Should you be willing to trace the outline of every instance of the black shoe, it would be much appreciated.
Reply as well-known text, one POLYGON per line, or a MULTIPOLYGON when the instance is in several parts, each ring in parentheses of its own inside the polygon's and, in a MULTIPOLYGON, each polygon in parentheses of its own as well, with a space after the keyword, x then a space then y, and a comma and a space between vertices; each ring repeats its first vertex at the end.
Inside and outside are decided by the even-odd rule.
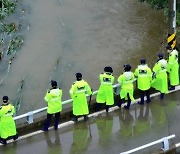
POLYGON ((126 105, 125 104, 124 109, 130 110, 128 109, 130 108, 126 105))
POLYGON ((161 92, 160 97, 161 100, 164 99, 164 93, 162 93, 161 92))
POLYGON ((42 128, 41 130, 45 132, 49 131, 47 130, 49 129, 42 128))
POLYGON ((7 144, 6 140, 0 140, 0 144, 1 142, 4 146, 5 145, 7 144))
POLYGON ((54 130, 58 130, 58 126, 54 126, 54 130))
POLYGON ((13 138, 14 141, 18 139, 18 135, 15 135, 13 138))
POLYGON ((140 105, 144 105, 144 103, 140 101, 138 101, 139 106, 140 105))
POLYGON ((169 90, 172 91, 170 90, 175 90, 175 86, 171 86, 167 89, 169 90))
POLYGON ((88 120, 88 116, 84 116, 84 121, 87 121, 88 120))
POLYGON ((78 123, 78 119, 75 117, 73 117, 72 120, 73 121, 76 123, 77 121, 78 123))
POLYGON ((117 105, 120 109, 121 107, 121 103, 119 102, 118 101, 117 105))

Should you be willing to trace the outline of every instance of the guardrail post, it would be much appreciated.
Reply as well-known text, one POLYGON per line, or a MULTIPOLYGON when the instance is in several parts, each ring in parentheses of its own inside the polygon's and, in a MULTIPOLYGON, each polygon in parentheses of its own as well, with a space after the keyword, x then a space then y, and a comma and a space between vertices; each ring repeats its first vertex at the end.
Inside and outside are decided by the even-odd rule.
POLYGON ((28 114, 26 122, 27 120, 28 124, 34 123, 33 122, 33 112, 32 111, 27 113, 28 114))
POLYGON ((163 140, 162 144, 162 148, 160 148, 164 151, 170 150, 169 149, 169 141, 167 137, 164 137, 163 140))

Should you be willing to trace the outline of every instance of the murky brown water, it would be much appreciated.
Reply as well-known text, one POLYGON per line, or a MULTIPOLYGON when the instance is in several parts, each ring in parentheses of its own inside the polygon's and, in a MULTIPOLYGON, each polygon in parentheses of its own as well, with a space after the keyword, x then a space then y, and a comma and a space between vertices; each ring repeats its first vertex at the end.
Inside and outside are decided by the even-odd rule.
MULTIPOLYGON (((148 63, 152 66, 156 60, 156 54, 162 47, 161 43, 167 32, 166 28, 165 19, 161 11, 152 10, 148 5, 142 4, 135 0, 76 0, 26 0, 24 1, 30 10, 27 15, 30 25, 30 29, 25 35, 25 43, 18 55, 13 61, 8 75, 0 87, 0 96, 9 95, 10 99, 13 101, 20 97, 21 103, 18 113, 21 114, 34 109, 40 108, 45 106, 43 98, 48 87, 51 79, 57 80, 64 93, 63 100, 69 99, 69 90, 73 81, 75 80, 74 74, 77 72, 82 72, 84 78, 91 86, 96 91, 99 85, 98 76, 103 70, 104 66, 109 65, 113 67, 116 79, 123 70, 123 64, 128 63, 133 64, 133 69, 137 66, 139 59, 143 57, 147 58, 148 63)), ((1 78, 5 75, 3 74, 1 78)))

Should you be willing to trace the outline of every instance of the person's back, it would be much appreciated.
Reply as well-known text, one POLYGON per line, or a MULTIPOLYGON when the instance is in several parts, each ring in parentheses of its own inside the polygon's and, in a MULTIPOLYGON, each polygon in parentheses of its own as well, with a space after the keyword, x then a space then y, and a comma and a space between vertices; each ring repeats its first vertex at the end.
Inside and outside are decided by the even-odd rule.
POLYGON ((154 65, 153 70, 153 81, 152 79, 151 87, 152 87, 161 92, 161 94, 160 98, 162 99, 164 98, 164 94, 168 92, 168 88, 167 75, 167 62, 164 58, 163 60, 163 53, 159 52, 161 53, 158 53, 158 56, 159 58, 156 64, 154 65))
POLYGON ((52 116, 55 115, 55 119, 54 128, 56 131, 58 128, 58 126, 60 118, 60 113, 62 110, 62 100, 61 102, 62 94, 62 90, 59 88, 57 88, 57 82, 53 80, 51 80, 51 84, 52 88, 47 90, 47 92, 44 98, 44 100, 48 103, 47 106, 48 104, 47 113, 47 118, 43 128, 41 129, 44 131, 48 131, 48 127, 49 128, 52 116))
POLYGON ((178 51, 176 49, 172 49, 170 45, 169 45, 165 48, 167 48, 167 51, 169 55, 168 57, 167 70, 169 74, 170 85, 169 90, 173 90, 175 89, 175 85, 176 87, 179 83, 179 70, 178 55, 178 51))
POLYGON ((3 103, 0 107, 0 130, 1 142, 2 144, 6 144, 7 139, 12 138, 15 140, 18 138, 16 130, 16 126, 12 116, 15 112, 14 106, 8 102, 8 98, 9 97, 5 96, 3 98, 3 103))
POLYGON ((152 78, 152 74, 151 70, 146 63, 146 61, 143 57, 140 61, 141 64, 136 68, 135 73, 134 72, 136 79, 137 77, 137 85, 140 92, 140 96, 141 98, 140 102, 137 103, 142 105, 143 103, 144 105, 144 97, 146 93, 147 99, 147 103, 150 103, 150 92, 149 92, 151 85, 152 78))
POLYGON ((73 116, 73 121, 77 122, 78 118, 78 116, 82 115, 84 116, 84 120, 87 120, 88 117, 86 116, 90 113, 89 112, 87 101, 86 94, 91 95, 92 93, 91 89, 88 83, 82 79, 82 74, 80 73, 76 73, 76 79, 78 80, 73 83, 69 92, 71 97, 73 100, 73 112, 74 118, 73 116))
POLYGON ((96 99, 97 104, 96 105, 96 110, 98 111, 100 107, 100 103, 101 105, 102 103, 106 105, 106 112, 108 112, 109 108, 109 106, 114 104, 113 86, 114 81, 113 70, 110 66, 104 68, 104 73, 102 73, 99 75, 99 79, 101 84, 98 90, 98 93, 96 99))
POLYGON ((62 103, 61 99, 62 95, 62 90, 58 88, 49 90, 48 91, 44 99, 45 99, 46 102, 48 102, 48 108, 47 112, 51 114, 62 111, 62 103))
POLYGON ((128 92, 134 89, 133 83, 134 79, 134 76, 132 72, 128 71, 129 72, 125 72, 121 75, 120 76, 118 79, 119 84, 120 82, 121 89, 124 89, 128 92))
POLYGON ((139 65, 138 67, 135 71, 135 76, 137 77, 137 81, 138 89, 143 90, 148 90, 150 88, 152 79, 152 72, 150 68, 149 68, 147 64, 145 64, 141 65, 143 64, 139 65))
POLYGON ((128 100, 127 105, 126 104, 125 109, 129 109, 130 107, 131 101, 134 101, 134 95, 133 97, 134 91, 134 84, 133 86, 134 78, 134 74, 129 70, 131 70, 131 66, 128 64, 124 66, 124 70, 125 72, 121 75, 119 76, 118 81, 121 87, 120 96, 120 103, 118 103, 119 105, 117 106, 121 107, 122 102, 121 100, 123 99, 128 100))

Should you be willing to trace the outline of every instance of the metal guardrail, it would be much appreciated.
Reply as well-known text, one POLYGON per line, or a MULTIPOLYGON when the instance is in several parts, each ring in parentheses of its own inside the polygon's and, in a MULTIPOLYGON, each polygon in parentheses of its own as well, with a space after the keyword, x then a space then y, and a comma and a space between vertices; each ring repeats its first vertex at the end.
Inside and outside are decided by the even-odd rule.
POLYGON ((121 154, 130 154, 134 152, 137 152, 138 151, 146 148, 154 145, 160 143, 162 143, 162 148, 160 148, 164 151, 170 150, 169 149, 169 139, 171 139, 175 137, 175 134, 168 136, 161 139, 155 141, 147 144, 134 149, 124 152, 120 153, 121 154))
MULTIPOLYGON (((32 111, 31 111, 27 113, 17 116, 12 119, 17 120, 24 118, 26 118, 26 121, 30 124, 34 122, 34 115, 45 111, 46 109, 47 111, 47 107, 45 107, 40 109, 32 111)), ((120 85, 118 84, 114 85, 113 84, 114 92, 117 96, 118 95, 120 91, 120 87, 119 89, 120 85)), ((66 100, 62 102, 62 105, 64 105, 72 102, 74 100, 72 99, 68 99, 70 100, 66 100)), ((96 92, 95 90, 92 94, 92 95, 96 95, 98 93, 98 89, 96 92)))

